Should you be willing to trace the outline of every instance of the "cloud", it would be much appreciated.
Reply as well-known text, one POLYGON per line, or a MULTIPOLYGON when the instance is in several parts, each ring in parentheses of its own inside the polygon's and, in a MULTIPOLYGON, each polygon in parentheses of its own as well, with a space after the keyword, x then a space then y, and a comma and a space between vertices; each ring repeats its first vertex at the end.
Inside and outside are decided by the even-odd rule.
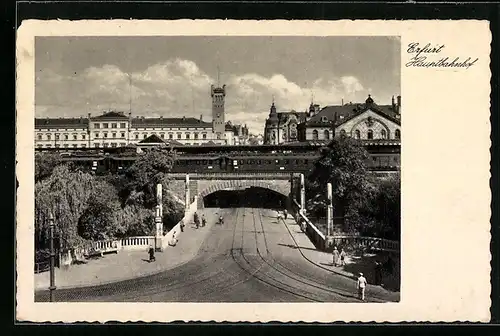
MULTIPOLYGON (((189 116, 199 117, 202 113, 204 120, 211 120, 211 108, 210 85, 217 81, 202 71, 193 61, 180 59, 172 59, 153 65, 142 71, 128 74, 116 66, 107 64, 100 67, 90 67, 81 73, 64 76, 47 69, 38 72, 36 78, 36 116, 71 117, 84 116, 90 113, 97 115, 108 109, 127 111, 131 108, 134 115, 155 116, 159 115, 176 117, 189 116)), ((274 74, 268 77, 253 73, 241 74, 227 77, 226 120, 247 125, 252 133, 262 133, 273 97, 278 111, 305 111, 314 96, 314 102, 323 106, 331 104, 339 104, 342 99, 354 101, 365 100, 367 92, 364 87, 356 77, 350 76, 337 77, 327 76, 317 79, 309 85, 301 85, 290 80, 282 74, 274 74)))

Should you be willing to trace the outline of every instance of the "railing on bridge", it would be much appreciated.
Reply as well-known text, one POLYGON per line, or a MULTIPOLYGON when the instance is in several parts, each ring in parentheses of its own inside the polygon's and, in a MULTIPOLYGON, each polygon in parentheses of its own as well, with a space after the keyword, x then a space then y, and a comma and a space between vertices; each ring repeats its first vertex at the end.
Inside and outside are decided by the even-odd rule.
MULTIPOLYGON (((242 173, 236 173, 232 172, 230 173, 189 173, 189 177, 193 180, 198 179, 256 179, 254 178, 263 179, 269 179, 273 180, 278 179, 282 180, 285 179, 290 179, 290 172, 261 173, 263 172, 250 173, 246 172, 242 173)), ((185 179, 186 175, 185 173, 169 173, 168 176, 177 179, 185 179)))
MULTIPOLYGON (((383 251, 396 253, 400 253, 400 243, 396 241, 375 237, 369 237, 357 235, 341 235, 335 234, 331 236, 332 240, 334 246, 346 246, 360 248, 365 251, 383 251)), ((327 236, 315 225, 312 222, 306 215, 299 211, 297 214, 297 218, 303 229, 317 249, 325 251, 329 250, 331 246, 327 246, 327 236)), ((297 201, 294 198, 293 203, 295 209, 299 209, 300 207, 297 201)))

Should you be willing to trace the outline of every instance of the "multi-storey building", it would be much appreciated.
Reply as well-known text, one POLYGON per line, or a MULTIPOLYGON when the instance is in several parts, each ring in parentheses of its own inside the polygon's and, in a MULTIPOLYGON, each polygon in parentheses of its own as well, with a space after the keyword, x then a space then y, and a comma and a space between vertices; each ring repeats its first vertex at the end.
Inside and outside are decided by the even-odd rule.
POLYGON ((393 97, 391 105, 377 105, 369 94, 364 104, 356 104, 350 103, 334 106, 327 106, 316 113, 305 122, 299 126, 300 141, 330 140, 335 136, 345 134, 354 138, 364 140, 375 140, 379 139, 396 140, 400 140, 401 134, 401 96, 397 96, 397 103, 393 97))
POLYGON ((294 142, 299 140, 298 125, 306 121, 307 119, 307 112, 297 112, 293 110, 289 112, 278 112, 273 100, 270 110, 269 117, 266 121, 264 133, 264 144, 270 144, 275 145, 290 142, 294 142))
POLYGON ((222 145, 231 144, 237 145, 241 143, 239 132, 235 138, 234 131, 230 138, 226 135, 225 112, 224 108, 226 91, 225 86, 217 87, 212 85, 211 89, 212 105, 212 122, 205 122, 202 118, 198 119, 192 117, 172 118, 156 117, 158 118, 133 117, 130 111, 127 116, 124 112, 110 111, 94 117, 89 113, 87 118, 35 118, 35 148, 98 148, 121 147, 139 142, 152 135, 156 135, 167 143, 172 142, 195 146, 209 143, 222 145))

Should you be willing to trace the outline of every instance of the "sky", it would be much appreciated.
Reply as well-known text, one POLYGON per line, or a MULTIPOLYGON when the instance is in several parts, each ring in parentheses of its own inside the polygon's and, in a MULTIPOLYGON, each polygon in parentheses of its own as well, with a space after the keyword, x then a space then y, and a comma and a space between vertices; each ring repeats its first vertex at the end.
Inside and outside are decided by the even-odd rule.
POLYGON ((349 102, 363 102, 369 93, 378 105, 390 104, 392 95, 400 95, 400 41, 398 37, 286 37, 258 36, 254 37, 212 36, 111 37, 37 37, 35 43, 35 117, 75 117, 100 114, 106 110, 132 111, 133 116, 158 117, 203 117, 203 121, 211 121, 210 84, 226 84, 226 119, 236 124, 247 124, 252 134, 262 134, 273 96, 278 111, 305 111, 313 100, 322 107, 349 102))

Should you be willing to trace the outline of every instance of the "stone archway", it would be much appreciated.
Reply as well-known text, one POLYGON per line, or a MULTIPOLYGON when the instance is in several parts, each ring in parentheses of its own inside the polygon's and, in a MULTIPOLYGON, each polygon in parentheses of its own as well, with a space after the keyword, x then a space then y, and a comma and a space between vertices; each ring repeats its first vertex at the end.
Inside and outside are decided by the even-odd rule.
POLYGON ((280 180, 276 181, 270 180, 228 180, 224 181, 199 181, 198 204, 198 208, 203 208, 204 197, 212 193, 226 189, 233 189, 238 190, 245 189, 251 187, 257 187, 270 190, 282 195, 287 198, 289 197, 290 189, 290 185, 289 181, 285 180, 280 180))

